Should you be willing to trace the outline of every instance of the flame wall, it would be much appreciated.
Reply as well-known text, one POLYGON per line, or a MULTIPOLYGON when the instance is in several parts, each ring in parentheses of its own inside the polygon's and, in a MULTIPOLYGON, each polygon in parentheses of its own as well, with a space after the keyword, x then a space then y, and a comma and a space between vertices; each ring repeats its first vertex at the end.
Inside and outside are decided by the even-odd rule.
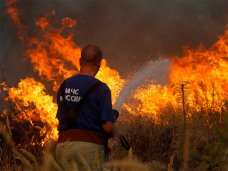
MULTIPOLYGON (((186 85, 186 104, 189 108, 189 114, 195 110, 197 111, 202 109, 220 111, 224 108, 225 101, 227 101, 228 83, 228 32, 226 31, 211 47, 207 48, 201 47, 194 49, 185 48, 183 57, 171 56, 172 64, 169 76, 169 84, 165 86, 157 84, 150 84, 147 86, 138 87, 131 96, 132 102, 130 101, 124 105, 125 109, 134 114, 138 114, 150 116, 161 122, 159 114, 160 109, 166 107, 171 104, 175 108, 179 108, 178 99, 178 94, 176 89, 183 80, 186 85)), ((56 17, 55 10, 34 20, 35 26, 34 30, 36 34, 29 34, 27 26, 23 25, 14 0, 10 0, 7 4, 7 11, 16 27, 18 37, 23 44, 25 57, 31 62, 33 68, 41 79, 43 83, 47 82, 52 82, 53 91, 55 92, 60 84, 65 78, 78 73, 79 69, 79 60, 81 47, 76 44, 74 38, 74 30, 77 25, 77 21, 68 17, 63 17, 61 20, 56 17)), ((9 88, 5 85, 5 89, 9 94, 7 100, 11 101, 15 104, 15 108, 17 112, 17 116, 19 120, 28 120, 33 124, 34 121, 40 121, 44 124, 39 133, 47 135, 44 141, 50 138, 57 138, 57 122, 55 115, 57 108, 52 96, 48 95, 45 91, 45 85, 37 81, 33 78, 25 78, 19 83, 17 88, 9 88)), ((121 77, 118 71, 109 67, 107 61, 103 59, 101 68, 96 77, 109 85, 112 92, 113 102, 114 104, 121 89, 127 81, 121 77)))

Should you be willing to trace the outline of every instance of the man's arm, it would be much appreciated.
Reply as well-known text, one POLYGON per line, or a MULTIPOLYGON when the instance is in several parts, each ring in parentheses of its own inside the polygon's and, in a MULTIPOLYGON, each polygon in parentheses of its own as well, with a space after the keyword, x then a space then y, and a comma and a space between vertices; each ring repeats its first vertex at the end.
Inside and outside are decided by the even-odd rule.
POLYGON ((114 128, 115 117, 112 109, 111 92, 107 85, 105 84, 104 83, 103 92, 101 93, 100 106, 100 118, 102 125, 102 126, 104 133, 111 135, 113 134, 114 128))

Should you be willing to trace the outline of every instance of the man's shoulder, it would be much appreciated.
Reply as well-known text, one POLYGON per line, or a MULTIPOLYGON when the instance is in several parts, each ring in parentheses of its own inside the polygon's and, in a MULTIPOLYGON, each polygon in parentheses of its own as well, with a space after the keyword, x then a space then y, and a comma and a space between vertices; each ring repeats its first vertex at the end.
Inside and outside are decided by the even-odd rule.
POLYGON ((106 83, 102 82, 103 83, 99 86, 98 90, 102 96, 103 93, 103 95, 107 94, 111 94, 111 90, 110 89, 106 83))
POLYGON ((102 89, 106 90, 110 91, 110 89, 106 83, 96 78, 93 78, 97 81, 95 82, 99 82, 100 86, 98 87, 104 88, 102 89))
POLYGON ((64 83, 65 82, 68 84, 74 83, 86 85, 92 85, 96 83, 100 84, 99 85, 98 90, 102 91, 102 90, 106 92, 111 92, 111 91, 107 84, 101 80, 97 79, 97 78, 85 75, 76 75, 72 76, 66 79, 65 79, 64 83))
POLYGON ((106 83, 102 82, 102 85, 105 90, 110 91, 110 89, 106 83))
POLYGON ((96 79, 92 77, 85 75, 74 75, 70 77, 66 79, 65 80, 66 84, 69 85, 69 84, 72 85, 82 85, 80 84, 85 85, 89 84, 88 85, 96 81, 96 79))

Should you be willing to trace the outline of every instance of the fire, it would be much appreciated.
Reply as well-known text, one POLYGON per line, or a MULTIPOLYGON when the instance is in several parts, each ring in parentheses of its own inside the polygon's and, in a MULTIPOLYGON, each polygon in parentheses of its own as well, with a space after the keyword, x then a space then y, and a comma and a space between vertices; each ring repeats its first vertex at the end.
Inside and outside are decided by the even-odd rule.
MULTIPOLYGON (((25 28, 21 23, 19 14, 15 4, 16 0, 12 0, 9 6, 8 4, 8 9, 13 8, 14 13, 8 12, 12 19, 14 21, 14 15, 17 16, 17 22, 13 23, 18 27, 18 35, 26 37, 26 42, 24 42, 26 49, 25 56, 29 58, 35 70, 38 71, 38 75, 43 78, 54 83, 53 90, 56 91, 63 80, 73 75, 77 74, 80 69, 79 61, 81 52, 81 47, 78 46, 73 39, 74 35, 69 29, 73 28, 77 25, 77 21, 68 17, 63 18, 59 23, 58 19, 55 16, 55 11, 53 11, 49 14, 45 16, 35 19, 35 23, 38 28, 36 33, 34 33, 35 37, 29 37, 26 35, 21 35, 20 28, 25 28)), ((124 79, 122 79, 117 71, 108 67, 106 60, 103 59, 101 69, 98 74, 97 78, 100 79, 108 85, 112 91, 113 98, 113 102, 115 102, 117 96, 125 82, 124 79)))
MULTIPOLYGON (((50 138, 52 139, 56 139, 57 137, 57 126, 58 122, 55 115, 57 110, 57 106, 53 101, 53 97, 45 93, 45 86, 41 83, 36 81, 32 78, 25 78, 19 83, 17 88, 6 88, 4 89, 8 91, 8 95, 7 100, 9 100, 15 104, 15 107, 14 107, 17 112, 17 118, 19 121, 26 120, 30 121, 31 125, 35 121, 41 121, 44 125, 40 131, 40 135, 46 135, 44 142, 50 138)), ((35 126, 39 126, 41 125, 37 125, 35 126)))
POLYGON ((133 99, 135 100, 130 103, 124 104, 124 106, 131 114, 138 115, 146 115, 153 118, 156 122, 160 122, 160 118, 159 113, 161 109, 166 107, 171 104, 175 106, 177 102, 170 89, 166 86, 162 87, 161 85, 155 84, 150 84, 150 85, 137 88, 133 94, 133 99))
POLYGON ((106 60, 103 60, 102 63, 101 67, 99 71, 96 76, 97 78, 106 83, 110 87, 112 94, 112 101, 113 105, 115 103, 118 96, 122 88, 126 81, 120 77, 119 72, 115 70, 108 67, 107 64, 106 60))
MULTIPOLYGON (((227 30, 212 47, 208 49, 201 47, 195 50, 185 49, 185 55, 182 57, 171 57, 172 64, 169 79, 169 85, 163 86, 153 83, 146 86, 141 86, 135 90, 129 103, 124 104, 124 108, 133 114, 138 114, 150 116, 160 123, 162 121, 159 114, 161 109, 171 105, 175 108, 179 108, 178 94, 179 86, 183 81, 185 84, 186 106, 188 106, 189 112, 193 111, 208 110, 214 110, 220 112, 224 107, 225 102, 228 98, 228 32, 227 30)), ((81 47, 76 44, 74 38, 74 30, 77 25, 77 21, 68 17, 58 20, 53 10, 50 14, 35 19, 36 30, 33 37, 29 37, 26 33, 26 28, 22 23, 17 9, 15 4, 15 0, 10 0, 7 4, 8 13, 18 30, 18 35, 25 47, 25 55, 30 61, 38 75, 46 82, 53 83, 53 90, 55 93, 63 80, 78 73, 80 69, 79 61, 81 52, 81 47)), ((6 88, 9 93, 8 100, 13 101, 19 114, 18 117, 21 120, 28 120, 32 123, 35 121, 41 121, 45 126, 42 127, 40 134, 46 134, 45 140, 52 138, 56 139, 57 135, 57 121, 55 117, 57 106, 52 97, 45 92, 45 85, 37 81, 33 78, 25 78, 19 83, 17 88, 6 88)), ((117 71, 109 67, 106 60, 102 60, 101 68, 96 77, 106 83, 110 87, 112 94, 114 104, 119 94, 126 81, 121 77, 117 71)))
MULTIPOLYGON (((74 27, 77 22, 74 20, 67 17, 62 19, 60 28, 53 28, 53 24, 49 23, 48 18, 40 17, 42 18, 36 20, 36 24, 42 29, 41 36, 32 39, 29 43, 29 47, 26 53, 34 67, 38 72, 40 76, 45 78, 50 81, 54 81, 54 91, 56 91, 63 80, 73 75, 77 74, 80 69, 79 61, 81 53, 81 49, 73 40, 73 34, 68 32, 68 35, 64 36, 63 35, 64 30, 69 27, 71 28, 74 27)), ((108 84, 108 85, 112 91, 113 97, 113 102, 115 102, 119 92, 123 85, 124 81, 120 76, 118 72, 108 67, 106 60, 103 59, 101 68, 97 76, 97 78, 108 84)))
POLYGON ((185 96, 186 106, 189 110, 189 116, 190 112, 203 110, 207 112, 207 110, 213 110, 219 112, 225 107, 225 103, 228 99, 228 38, 228 32, 227 30, 211 48, 207 49, 201 47, 195 50, 185 49, 185 53, 184 57, 171 57, 172 62, 171 69, 169 76, 169 86, 163 86, 152 84, 146 87, 142 87, 137 89, 133 94, 134 100, 138 102, 135 104, 125 104, 125 108, 131 113, 135 114, 148 115, 154 117, 156 121, 160 118, 159 114, 159 110, 169 104, 176 108, 180 107, 178 97, 179 99, 181 89, 180 86, 183 82, 185 85, 185 96))
POLYGON ((7 7, 7 12, 10 16, 13 22, 17 27, 18 31, 18 36, 21 41, 24 41, 25 33, 24 29, 24 25, 21 22, 19 13, 17 8, 15 4, 16 2, 16 0, 9 0, 6 5, 7 7))
MULTIPOLYGON (((53 90, 55 93, 63 80, 78 73, 80 69, 79 61, 81 53, 81 47, 78 46, 73 39, 74 35, 71 31, 77 26, 77 21, 68 17, 63 18, 60 22, 55 15, 55 11, 53 11, 49 14, 36 19, 34 24, 38 27, 35 30, 34 37, 30 37, 23 33, 26 33, 25 27, 21 22, 19 14, 15 4, 16 0, 11 0, 7 5, 8 13, 18 30, 18 35, 25 47, 25 57, 29 59, 35 70, 42 79, 51 83, 53 83, 53 90)), ((57 135, 57 125, 58 123, 55 117, 56 116, 57 106, 53 101, 53 97, 46 94, 45 92, 45 85, 37 81, 33 78, 27 78, 22 80, 18 85, 18 88, 8 88, 9 95, 8 99, 16 104, 16 110, 20 113, 17 117, 21 120, 29 120, 33 125, 33 121, 41 121, 46 126, 41 129, 41 134, 46 134, 45 141, 50 138, 56 139, 57 135)), ((125 80, 121 78, 119 74, 116 70, 109 68, 106 60, 102 60, 101 68, 96 77, 105 83, 111 88, 113 104, 115 102, 118 95, 125 82, 125 80)))
POLYGON ((39 36, 30 38, 27 47, 26 55, 30 60, 34 67, 34 69, 38 71, 39 76, 43 77, 50 81, 54 81, 55 86, 54 87, 55 92, 63 80, 75 74, 79 71, 79 64, 80 54, 81 48, 77 45, 76 45, 72 39, 74 35, 70 34, 62 37, 62 33, 69 25, 70 27, 76 24, 76 21, 65 18, 62 20, 62 24, 59 29, 54 28, 49 22, 47 17, 42 17, 36 20, 35 24, 41 28, 39 36))
POLYGON ((227 30, 212 47, 208 49, 200 48, 195 50, 185 49, 185 55, 183 58, 173 57, 171 62, 173 62, 171 72, 169 77, 171 85, 176 85, 182 81, 186 81, 189 85, 186 91, 188 99, 188 105, 195 110, 199 111, 203 108, 204 109, 212 109, 220 112, 222 109, 226 100, 228 100, 228 60, 226 59, 228 55, 228 32, 227 30))
POLYGON ((49 26, 49 24, 46 18, 45 17, 41 17, 37 20, 35 20, 35 23, 38 27, 39 25, 41 29, 44 30, 49 26))

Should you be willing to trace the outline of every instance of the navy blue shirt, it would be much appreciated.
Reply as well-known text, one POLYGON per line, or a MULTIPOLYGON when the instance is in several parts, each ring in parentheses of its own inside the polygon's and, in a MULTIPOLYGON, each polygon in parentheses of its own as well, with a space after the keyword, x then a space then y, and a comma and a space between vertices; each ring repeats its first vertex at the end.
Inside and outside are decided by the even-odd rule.
MULTIPOLYGON (((80 129, 87 130, 91 130, 96 131, 102 133, 102 122, 107 121, 115 122, 114 116, 112 111, 111 92, 108 86, 104 82, 94 91, 87 96, 80 110, 78 117, 74 121, 76 127, 80 129)), ((76 75, 69 78, 65 81, 64 96, 61 96, 61 90, 59 89, 57 97, 58 109, 57 113, 57 117, 59 121, 58 129, 60 132, 64 130, 68 127, 68 124, 63 112, 62 112, 61 108, 63 104, 61 99, 65 98, 66 104, 69 108, 74 108, 77 104, 83 97, 90 87, 95 84, 98 80, 93 77, 85 75, 76 75)))

